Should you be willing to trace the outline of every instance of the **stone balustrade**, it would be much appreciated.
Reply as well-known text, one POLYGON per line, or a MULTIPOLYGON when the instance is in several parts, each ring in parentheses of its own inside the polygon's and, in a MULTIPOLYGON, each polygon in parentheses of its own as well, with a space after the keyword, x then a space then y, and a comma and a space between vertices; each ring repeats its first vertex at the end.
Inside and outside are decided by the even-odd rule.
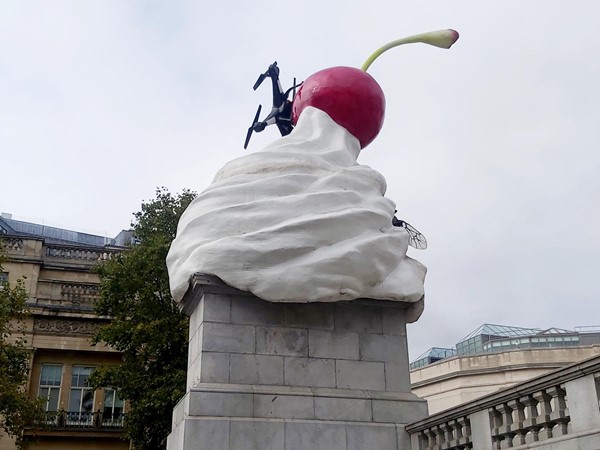
POLYGON ((65 260, 75 260, 79 262, 84 262, 95 263, 106 260, 111 259, 114 254, 118 253, 118 250, 114 250, 95 248, 64 245, 47 245, 45 248, 45 256, 49 258, 57 258, 65 260))
POLYGON ((63 299, 75 304, 88 303, 92 304, 95 300, 99 298, 99 286, 94 284, 70 283, 63 283, 61 286, 61 295, 63 299))
POLYGON ((591 446, 600 443, 600 412, 599 403, 600 355, 590 359, 542 376, 431 416, 406 427, 411 436, 411 450, 454 450, 473 449, 477 450, 524 449, 598 448, 591 446))
POLYGON ((23 248, 23 239, 14 237, 5 237, 3 236, 1 241, 2 247, 3 245, 6 250, 6 251, 10 253, 14 252, 18 252, 22 250, 23 248))

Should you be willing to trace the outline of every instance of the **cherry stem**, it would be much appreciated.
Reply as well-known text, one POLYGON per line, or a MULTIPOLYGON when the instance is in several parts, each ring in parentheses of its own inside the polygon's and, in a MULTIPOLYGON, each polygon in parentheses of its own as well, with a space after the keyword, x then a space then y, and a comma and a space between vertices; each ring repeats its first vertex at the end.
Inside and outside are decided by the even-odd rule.
POLYGON ((366 60, 361 69, 366 72, 375 59, 379 57, 381 54, 390 49, 404 44, 417 43, 424 43, 438 47, 448 49, 455 43, 459 36, 458 32, 451 29, 447 29, 414 35, 393 41, 381 47, 377 50, 366 60))

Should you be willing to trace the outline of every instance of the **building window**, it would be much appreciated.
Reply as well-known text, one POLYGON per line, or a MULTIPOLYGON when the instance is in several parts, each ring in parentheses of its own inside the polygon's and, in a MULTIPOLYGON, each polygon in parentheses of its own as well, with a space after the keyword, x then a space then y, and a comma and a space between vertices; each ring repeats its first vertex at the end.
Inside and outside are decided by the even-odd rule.
POLYGON ((0 272, 0 288, 8 284, 8 272, 0 272))
POLYGON ((54 412, 58 411, 59 398, 61 382, 62 365, 43 364, 41 370, 40 381, 38 397, 46 399, 45 410, 49 412, 54 412))
POLYGON ((123 425, 124 401, 119 396, 118 391, 111 389, 105 389, 104 404, 104 408, 102 418, 102 425, 105 427, 122 427, 123 425))
POLYGON ((70 425, 76 424, 85 425, 91 425, 93 418, 94 396, 94 390, 89 386, 88 381, 89 376, 94 368, 86 366, 73 366, 71 388, 69 399, 69 405, 67 413, 67 423, 70 425))

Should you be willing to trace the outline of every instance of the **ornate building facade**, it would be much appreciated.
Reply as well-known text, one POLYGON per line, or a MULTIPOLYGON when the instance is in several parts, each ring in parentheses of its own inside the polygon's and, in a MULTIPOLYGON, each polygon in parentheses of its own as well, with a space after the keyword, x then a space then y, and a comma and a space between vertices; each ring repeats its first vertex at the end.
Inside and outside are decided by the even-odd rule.
MULTIPOLYGON (((99 278, 92 270, 95 265, 122 250, 131 236, 129 232, 122 232, 114 239, 15 220, 4 212, 0 218, 0 234, 7 251, 8 261, 3 264, 0 281, 14 283, 18 279, 24 279, 31 315, 25 323, 25 337, 32 350, 31 370, 27 387, 30 396, 44 398, 48 426, 42 431, 26 433, 28 449, 128 449, 130 442, 123 440, 123 425, 126 415, 125 406, 115 389, 92 389, 88 384, 88 377, 96 366, 120 364, 120 354, 103 345, 92 346, 90 340, 96 329, 109 319, 95 315, 93 305, 99 294, 99 278)), ((4 435, 0 439, 0 450, 14 449, 14 442, 4 435)))

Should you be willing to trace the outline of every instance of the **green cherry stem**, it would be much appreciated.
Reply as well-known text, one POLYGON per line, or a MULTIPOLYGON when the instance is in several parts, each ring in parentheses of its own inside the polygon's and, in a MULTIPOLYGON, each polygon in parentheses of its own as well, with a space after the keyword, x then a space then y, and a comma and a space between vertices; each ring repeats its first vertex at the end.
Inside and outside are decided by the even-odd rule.
POLYGON ((448 49, 454 44, 459 37, 459 33, 454 30, 448 29, 418 34, 393 41, 381 47, 377 50, 366 60, 361 69, 366 72, 375 59, 379 57, 381 54, 390 49, 404 44, 415 43, 424 43, 438 47, 448 49))

